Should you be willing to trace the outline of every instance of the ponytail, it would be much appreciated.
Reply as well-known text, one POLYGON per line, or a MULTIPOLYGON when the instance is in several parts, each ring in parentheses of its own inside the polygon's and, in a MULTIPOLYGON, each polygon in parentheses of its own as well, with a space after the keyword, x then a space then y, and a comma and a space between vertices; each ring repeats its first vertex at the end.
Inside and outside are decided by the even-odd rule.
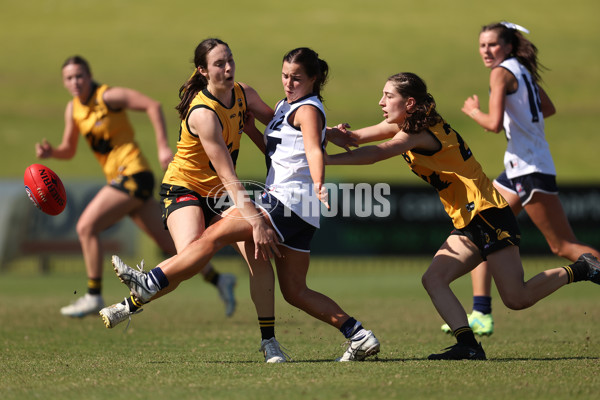
POLYGON ((180 103, 175 107, 179 114, 180 119, 184 120, 187 114, 190 105, 192 101, 199 92, 205 88, 206 88, 208 83, 205 77, 200 73, 199 73, 197 67, 194 72, 186 82, 180 87, 179 92, 180 103))

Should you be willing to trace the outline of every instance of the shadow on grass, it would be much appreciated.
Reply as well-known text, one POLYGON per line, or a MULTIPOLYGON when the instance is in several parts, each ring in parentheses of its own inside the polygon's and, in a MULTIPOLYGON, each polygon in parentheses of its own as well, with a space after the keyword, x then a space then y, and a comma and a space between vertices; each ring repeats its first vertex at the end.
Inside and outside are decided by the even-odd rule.
MULTIPOLYGON (((486 360, 471 360, 476 362, 480 361, 495 362, 502 362, 525 361, 565 361, 588 360, 599 361, 600 357, 588 357, 578 356, 576 357, 538 357, 540 358, 532 357, 518 357, 496 358, 489 358, 486 360)), ((364 361, 383 362, 401 362, 424 361, 430 361, 433 363, 443 361, 469 361, 467 360, 429 360, 425 357, 421 358, 392 358, 380 359, 366 360, 364 361)))
MULTIPOLYGON (((568 361, 585 360, 596 361, 600 360, 600 357, 583 357, 553 357, 537 358, 525 357, 495 358, 489 359, 484 361, 491 362, 504 362, 527 361, 568 361)), ((379 358, 367 359, 361 362, 364 363, 398 363, 424 361, 430 361, 433 363, 447 361, 469 361, 467 360, 429 360, 425 357, 422 358, 379 358)), ((241 361, 235 361, 231 360, 227 361, 219 360, 214 360, 212 361, 199 361, 200 363, 211 364, 263 364, 263 361, 253 361, 249 360, 241 361)), ((304 363, 327 363, 336 362, 335 360, 327 359, 315 359, 299 360, 295 359, 288 362, 293 364, 304 363)), ((171 364, 176 363, 175 361, 152 361, 148 364, 171 364)), ((480 362, 483 360, 473 360, 476 362, 480 362)))
POLYGON ((587 360, 596 360, 594 361, 600 360, 600 357, 584 357, 580 356, 578 357, 546 357, 542 358, 542 357, 537 358, 527 357, 501 358, 497 358, 489 359, 488 361, 500 362, 523 361, 564 361, 587 360))

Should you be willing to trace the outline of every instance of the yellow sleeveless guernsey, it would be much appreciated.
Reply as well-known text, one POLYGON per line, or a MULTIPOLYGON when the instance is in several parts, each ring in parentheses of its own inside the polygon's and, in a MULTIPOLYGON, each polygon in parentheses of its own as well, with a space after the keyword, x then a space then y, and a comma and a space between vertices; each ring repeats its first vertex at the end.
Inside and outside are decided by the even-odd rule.
POLYGON ((481 166, 475 159, 467 145, 458 133, 451 128, 449 124, 442 122, 426 130, 440 142, 441 146, 440 150, 428 153, 414 150, 406 152, 403 156, 409 165, 412 171, 434 187, 438 192, 445 210, 452 220, 455 228, 460 229, 468 225, 476 214, 486 209, 494 207, 501 208, 508 206, 505 200, 493 186, 491 182, 484 173, 481 166))
POLYGON ((225 106, 206 89, 199 92, 192 101, 185 118, 181 123, 179 139, 177 145, 177 151, 164 176, 163 184, 181 186, 194 191, 205 197, 216 194, 209 192, 214 188, 218 187, 221 183, 202 145, 199 137, 190 131, 188 119, 192 111, 198 108, 206 108, 212 110, 217 116, 222 127, 222 136, 231 156, 234 166, 239 152, 240 140, 244 125, 244 117, 247 107, 245 94, 241 86, 236 82, 234 86, 234 104, 229 108, 225 106))
POLYGON ((125 110, 110 110, 102 98, 104 93, 108 88, 107 84, 94 88, 89 100, 86 104, 82 104, 78 97, 73 98, 73 119, 81 134, 85 138, 102 168, 108 183, 123 175, 132 175, 144 171, 151 171, 150 167, 134 140, 134 132, 126 114, 125 110))

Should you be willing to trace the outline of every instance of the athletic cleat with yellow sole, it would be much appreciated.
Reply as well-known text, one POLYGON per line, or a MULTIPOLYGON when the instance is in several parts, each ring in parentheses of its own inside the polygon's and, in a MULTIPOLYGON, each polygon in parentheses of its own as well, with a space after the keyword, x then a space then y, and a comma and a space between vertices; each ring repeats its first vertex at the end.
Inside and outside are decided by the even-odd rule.
POLYGON ((106 328, 113 328, 120 323, 126 320, 131 320, 131 316, 139 313, 143 311, 141 308, 132 313, 130 310, 128 304, 117 303, 110 306, 106 307, 99 311, 100 317, 101 315, 103 321, 106 328))

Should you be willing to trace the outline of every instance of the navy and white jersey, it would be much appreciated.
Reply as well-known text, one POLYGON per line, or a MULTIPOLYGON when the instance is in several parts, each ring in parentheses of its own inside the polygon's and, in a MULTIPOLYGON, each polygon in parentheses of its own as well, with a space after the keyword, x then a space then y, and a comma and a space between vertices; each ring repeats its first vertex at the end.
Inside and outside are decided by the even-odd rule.
POLYGON ((511 179, 517 177, 537 172, 556 176, 556 171, 545 134, 544 118, 541 109, 541 104, 538 87, 534 81, 529 71, 514 58, 510 58, 503 61, 500 65, 514 75, 518 83, 517 91, 506 95, 504 118, 503 123, 508 143, 504 158, 504 163, 507 176, 511 179))
POLYGON ((307 159, 301 130, 290 124, 290 117, 300 106, 312 106, 318 109, 323 116, 323 124, 320 141, 324 143, 326 127, 324 107, 318 97, 311 94, 289 104, 285 99, 277 104, 273 118, 266 128, 264 134, 266 145, 266 156, 267 171, 266 186, 271 194, 305 221, 311 225, 319 228, 320 203, 315 193, 307 159))

